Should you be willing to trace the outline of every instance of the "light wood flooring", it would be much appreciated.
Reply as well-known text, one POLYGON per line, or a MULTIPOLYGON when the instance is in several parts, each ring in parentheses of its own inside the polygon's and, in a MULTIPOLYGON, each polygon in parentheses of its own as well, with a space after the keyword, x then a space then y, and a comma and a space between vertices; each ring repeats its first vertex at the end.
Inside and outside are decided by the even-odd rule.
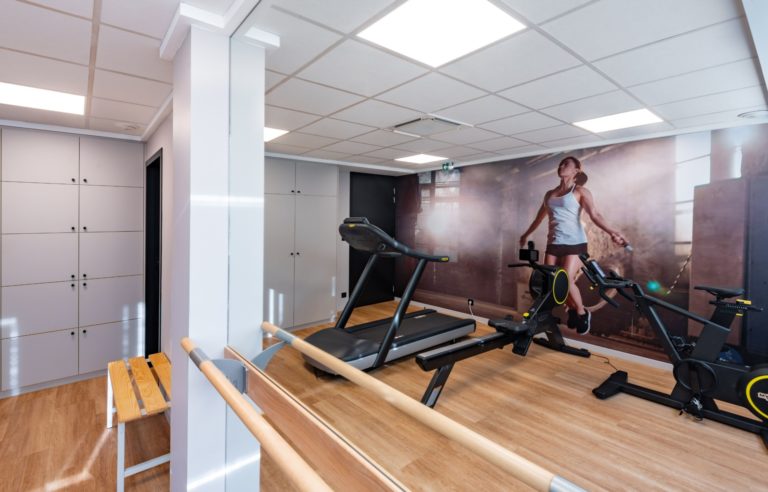
MULTIPOLYGON (((675 410, 622 394, 600 402, 590 392, 613 371, 601 358, 583 359, 554 352, 534 344, 525 359, 511 353, 509 348, 493 351, 456 364, 436 410, 589 490, 711 490, 768 491, 768 453, 757 435, 709 421, 697 422, 678 414, 675 410)), ((484 492, 527 489, 513 477, 475 457, 466 450, 403 415, 357 386, 338 378, 315 375, 292 348, 285 348, 274 357, 266 372, 412 490, 480 490, 484 492)), ((116 429, 105 430, 105 377, 0 400, 0 491, 114 490, 116 429)), ((165 417, 155 416, 127 426, 126 460, 129 465, 168 451, 169 430, 165 417)), ((431 376, 408 359, 373 372, 374 376, 414 398, 420 398, 431 376)), ((629 372, 633 381, 665 391, 672 387, 672 377, 664 371, 614 359, 613 364, 629 372)), ((126 491, 168 490, 168 464, 127 479, 126 491)), ((262 457, 262 491, 284 491, 292 489, 268 458, 262 457)), ((359 323, 392 314, 392 303, 357 309, 350 323, 359 323)), ((304 336, 318 328, 297 331, 304 336)))

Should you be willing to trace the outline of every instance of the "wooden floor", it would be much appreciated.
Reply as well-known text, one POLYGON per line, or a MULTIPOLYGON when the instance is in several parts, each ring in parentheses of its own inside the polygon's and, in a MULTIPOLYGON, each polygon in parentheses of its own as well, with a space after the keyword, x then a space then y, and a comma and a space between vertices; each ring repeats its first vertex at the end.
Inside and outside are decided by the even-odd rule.
MULTIPOLYGON (((456 365, 436 410, 589 490, 691 490, 768 491, 768 454, 758 436, 709 421, 699 422, 677 415, 677 411, 622 394, 602 402, 593 397, 590 391, 613 371, 600 358, 584 359, 553 352, 534 344, 525 359, 515 355, 508 349, 492 351, 456 365)), ((338 378, 316 377, 295 351, 286 347, 270 362, 268 373, 412 490, 476 490, 489 491, 526 490, 524 484, 407 417, 355 385, 338 378)), ((0 400, 0 491, 104 491, 114 489, 116 429, 105 430, 105 378, 96 379, 0 400)), ((128 424, 126 456, 128 465, 168 452, 169 428, 163 415, 128 424)), ((420 398, 431 376, 420 370, 413 360, 404 360, 371 373, 377 378, 415 398, 420 398)), ((672 386, 671 376, 663 371, 613 359, 615 366, 629 371, 632 381, 666 391, 672 386)), ((168 490, 168 464, 127 479, 126 491, 168 490)), ((262 457, 262 491, 293 490, 266 455, 262 457)), ((391 314, 391 303, 358 309, 350 322, 358 323, 391 314)), ((298 331, 301 336, 315 329, 298 331)))

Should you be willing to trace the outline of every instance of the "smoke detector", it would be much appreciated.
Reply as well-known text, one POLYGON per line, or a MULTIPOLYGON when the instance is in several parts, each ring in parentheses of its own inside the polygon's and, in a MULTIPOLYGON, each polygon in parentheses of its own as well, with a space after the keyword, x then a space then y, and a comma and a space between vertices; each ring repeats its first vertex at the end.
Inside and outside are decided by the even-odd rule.
POLYGON ((423 137, 458 129, 462 127, 470 126, 463 123, 431 115, 428 115, 423 117, 399 124, 394 126, 392 130, 396 133, 417 137, 423 137))

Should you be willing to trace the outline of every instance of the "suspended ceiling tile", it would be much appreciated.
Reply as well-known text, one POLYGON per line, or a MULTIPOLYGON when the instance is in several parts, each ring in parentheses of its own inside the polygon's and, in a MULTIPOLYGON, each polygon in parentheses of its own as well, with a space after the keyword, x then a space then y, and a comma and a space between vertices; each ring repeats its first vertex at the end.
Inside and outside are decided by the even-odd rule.
POLYGON ((266 97, 267 104, 323 115, 327 115, 363 100, 362 97, 327 87, 296 79, 290 79, 269 93, 266 97))
POLYGON ((517 156, 534 152, 543 153, 546 149, 546 147, 536 144, 529 145, 518 147, 513 147, 506 149, 501 149, 494 152, 500 155, 504 159, 514 158, 517 156))
POLYGON ((622 91, 618 91, 602 94, 563 104, 542 109, 541 112, 569 123, 615 114, 643 108, 641 104, 633 98, 622 91))
POLYGON ((76 128, 84 128, 85 122, 85 117, 83 116, 57 112, 0 104, 0 119, 34 123, 69 127, 76 128))
POLYGON ((171 93, 172 86, 168 84, 97 69, 95 72, 93 94, 96 97, 150 106, 159 107, 171 93))
MULTIPOLYGON (((340 159, 343 161, 362 164, 380 164, 386 161, 384 160, 373 157, 362 155, 354 155, 340 159)), ((390 164, 388 161, 386 164, 390 164)))
POLYGON ((478 149, 464 146, 455 146, 439 150, 441 156, 453 159, 456 159, 478 154, 478 149))
POLYGON ((331 86, 369 97, 392 88, 426 73, 427 69, 357 41, 347 40, 342 43, 297 74, 301 78, 331 86))
POLYGON ((267 51, 266 68, 282 73, 291 74, 312 60, 332 45, 341 39, 341 36, 333 32, 270 7, 257 7, 251 15, 255 20, 253 27, 278 35, 280 39, 280 48, 267 51))
POLYGON ((115 120, 138 123, 145 125, 149 123, 157 110, 158 108, 96 98, 92 98, 90 116, 115 120))
POLYGON ((482 127, 502 134, 509 135, 520 132, 561 125, 562 122, 539 113, 535 112, 531 112, 511 117, 480 125, 482 127))
POLYGON ((764 87, 758 86, 747 88, 699 97, 657 106, 652 109, 656 114, 666 120, 675 120, 704 114, 724 112, 732 109, 735 114, 748 107, 762 105, 766 103, 764 87))
POLYGON ((528 109, 502 98, 492 95, 486 96, 445 109, 439 110, 438 115, 447 118, 474 125, 489 121, 522 113, 528 111, 528 109))
POLYGON ((279 144, 284 144, 298 146, 312 149, 324 147, 330 144, 337 142, 339 140, 313 135, 305 134, 297 132, 290 132, 270 141, 279 144))
POLYGON ((540 0, 500 0, 505 4, 519 13, 532 22, 538 24, 587 3, 592 0, 548 0, 544 1, 540 0))
MULTIPOLYGON (((750 120, 738 117, 736 112, 732 111, 724 111, 691 117, 672 120, 671 123, 677 128, 687 128, 720 124, 724 126, 732 124, 764 124, 768 123, 768 117, 760 119, 750 120)), ((768 105, 764 104, 758 105, 741 109, 738 113, 758 110, 764 110, 768 109, 768 105)))
POLYGON ((761 81, 757 59, 749 59, 710 68, 665 79, 635 86, 627 89, 648 105, 658 105, 679 100, 758 85, 761 81))
POLYGON ((429 153, 454 146, 449 143, 436 141, 424 138, 396 145, 395 149, 411 151, 413 153, 429 153))
POLYGON ((432 72, 425 76, 405 84, 378 96, 378 100, 389 102, 424 112, 429 113, 475 98, 485 95, 484 92, 440 74, 432 72))
POLYGON ((511 88, 500 93, 500 95, 535 109, 551 106, 615 90, 617 86, 586 65, 581 66, 558 73, 511 88))
POLYGON ((26 0, 30 3, 47 7, 90 19, 92 18, 93 10, 93 0, 26 0))
POLYGON ((487 90, 495 92, 580 64, 580 61, 539 33, 528 29, 506 40, 476 52, 443 67, 440 71, 487 90))
POLYGON ((286 76, 270 70, 266 70, 265 80, 266 90, 268 91, 286 78, 286 76))
POLYGON ((281 144, 274 142, 265 142, 265 151, 268 152, 295 155, 299 155, 312 149, 291 145, 285 144, 281 144))
POLYGON ((356 105, 334 114, 334 118, 338 118, 347 121, 379 128, 385 128, 393 126, 397 124, 409 121, 419 117, 421 113, 417 111, 396 106, 379 101, 373 100, 366 100, 356 105))
POLYGON ((403 143, 414 140, 416 138, 409 136, 400 134, 385 130, 375 130, 375 131, 352 138, 353 141, 375 145, 383 147, 387 147, 403 143))
POLYGON ((504 159, 502 156, 496 153, 492 152, 482 152, 462 157, 458 160, 461 162, 486 161, 484 162, 498 162, 504 159))
POLYGON ((319 135, 332 138, 341 139, 348 139, 369 132, 375 128, 371 127, 334 119, 330 118, 324 118, 303 128, 301 132, 319 135))
POLYGON ((372 17, 394 3, 395 0, 280 0, 279 7, 329 27, 345 33, 350 33, 372 17))
POLYGON ((38 56, 20 53, 3 49, 0 49, 0 67, 12 68, 14 69, 0 69, 0 81, 10 83, 86 96, 87 92, 88 78, 88 67, 71 63, 64 62, 38 56))
POLYGON ((502 150, 529 145, 529 143, 512 137, 501 137, 471 144, 470 145, 471 147, 479 150, 495 152, 502 150))
POLYGON ((624 138, 647 135, 669 131, 675 128, 667 122, 661 122, 659 123, 645 125, 629 128, 614 130, 606 132, 602 132, 598 135, 606 140, 624 138))
POLYGON ((574 51, 588 60, 594 60, 620 52, 740 16, 740 7, 737 2, 718 0, 642 0, 604 0, 591 4, 543 25, 543 29, 574 51))
POLYGON ((381 148, 373 145, 372 145, 355 142, 347 141, 342 141, 326 147, 326 151, 327 150, 349 154, 360 154, 370 152, 381 148))
POLYGON ((710 67, 753 57, 750 37, 743 19, 736 19, 707 28, 623 53, 595 62, 593 65, 623 86, 631 86, 710 67))
POLYGON ((161 41, 107 26, 102 26, 99 33, 99 46, 97 52, 96 67, 170 83, 173 83, 173 63, 160 59, 158 55, 161 41))
POLYGON ((431 139, 458 145, 470 144, 476 142, 480 142, 484 140, 488 140, 499 137, 498 134, 480 128, 470 127, 460 127, 460 128, 430 136, 431 139))
POLYGON ((550 148, 575 147, 577 146, 582 147, 586 144, 590 144, 604 142, 604 140, 593 134, 588 134, 579 136, 547 141, 540 144, 550 148))
POLYGON ((333 160, 341 160, 350 156, 347 154, 324 150, 326 149, 319 149, 317 150, 312 150, 308 152, 303 153, 302 155, 316 158, 320 159, 333 160))
POLYGON ((136 136, 141 136, 146 127, 145 125, 142 125, 131 122, 124 122, 111 119, 104 119, 91 117, 89 119, 88 128, 100 131, 136 136))
POLYGON ((589 132, 571 125, 561 125, 559 126, 552 127, 516 134, 515 138, 521 139, 533 143, 540 143, 558 139, 588 135, 589 132))
MULTIPOLYGON (((320 116, 305 113, 266 105, 265 108, 265 126, 272 128, 292 131, 319 119, 320 116)), ((333 135, 324 135, 328 137, 333 135)))
POLYGON ((150 36, 159 39, 164 37, 179 6, 179 0, 102 0, 102 9, 101 20, 103 24, 107 24, 150 36))
POLYGON ((414 152, 406 150, 393 148, 383 148, 364 154, 365 155, 371 157, 387 160, 394 160, 398 158, 406 157, 412 154, 414 152))
POLYGON ((3 0, 2 5, 2 15, 0 15, 0 47, 4 47, 86 65, 89 63, 91 30, 91 22, 86 20, 17 1, 3 0))

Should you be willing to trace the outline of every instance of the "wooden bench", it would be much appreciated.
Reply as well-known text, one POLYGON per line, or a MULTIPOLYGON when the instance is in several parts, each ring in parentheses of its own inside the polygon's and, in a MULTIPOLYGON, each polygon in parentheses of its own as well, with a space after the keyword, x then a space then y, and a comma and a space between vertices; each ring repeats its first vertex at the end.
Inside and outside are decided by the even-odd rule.
POLYGON ((113 361, 108 364, 107 387, 107 428, 113 428, 113 414, 117 413, 118 431, 117 454, 117 491, 123 492, 125 478, 170 461, 170 453, 126 468, 125 464, 125 423, 163 412, 170 407, 171 391, 171 365, 164 353, 149 355, 148 360, 143 357, 135 357, 128 360, 113 361), (152 368, 148 366, 148 361, 152 363, 152 368))

